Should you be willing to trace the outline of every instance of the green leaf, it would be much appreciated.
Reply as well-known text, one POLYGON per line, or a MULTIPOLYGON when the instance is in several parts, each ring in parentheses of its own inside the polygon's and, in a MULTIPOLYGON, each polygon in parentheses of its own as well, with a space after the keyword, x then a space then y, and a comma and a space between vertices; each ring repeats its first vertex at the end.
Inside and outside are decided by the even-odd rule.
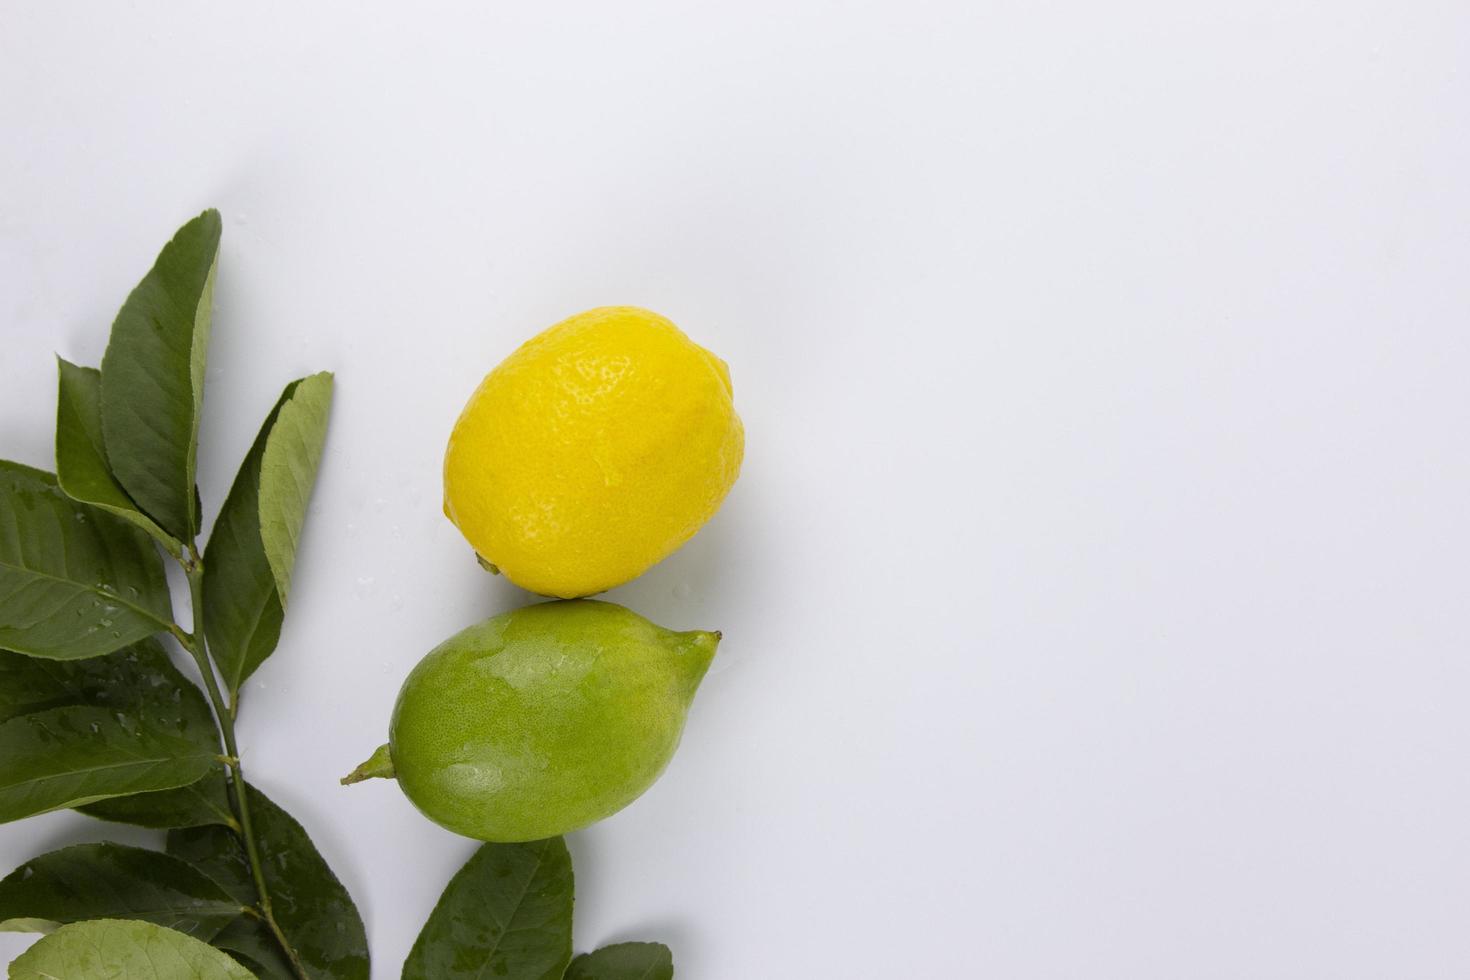
POLYGON ((107 460, 126 494, 177 540, 191 541, 200 527, 195 488, 198 425, 202 400, 213 291, 221 232, 219 212, 210 209, 184 225, 162 251, 150 271, 128 297, 115 320, 101 368, 102 429, 107 460))
POLYGON ((674 973, 671 951, 665 945, 657 943, 630 942, 606 946, 594 952, 577 956, 571 963, 565 975, 565 980, 672 980, 674 973))
POLYGON ((63 848, 28 861, 0 882, 0 930, 31 931, 30 924, 39 919, 55 924, 95 919, 144 919, 206 940, 242 913, 242 906, 206 876, 180 859, 156 851, 107 843, 89 843, 63 848))
POLYGON ((297 547, 324 443, 333 390, 333 375, 327 371, 300 380, 283 405, 267 439, 260 473, 260 533, 282 605, 286 606, 297 547))
POLYGON ((28 714, 0 724, 0 823, 122 795, 180 787, 200 780, 216 762, 216 752, 183 735, 157 727, 146 713, 135 717, 113 708, 89 706, 66 706, 28 714))
POLYGON ((159 728, 182 735, 213 751, 218 751, 218 737, 212 714, 202 694, 175 666, 157 641, 149 637, 108 655, 76 661, 54 661, 0 651, 0 722, 51 708, 75 705, 110 707, 145 715, 159 728))
POLYGON ((77 659, 105 654, 170 627, 173 620, 168 590, 157 549, 143 533, 102 510, 68 499, 51 474, 0 459, 0 648, 52 659, 77 659))
POLYGON ((305 497, 300 498, 300 512, 289 506, 296 483, 285 480, 293 474, 291 448, 310 435, 312 444, 302 449, 300 464, 307 469, 305 491, 309 494, 325 431, 325 409, 331 394, 331 375, 321 374, 289 383, 268 416, 238 473, 213 530, 204 559, 205 622, 209 648, 232 695, 274 650, 280 634, 285 596, 262 537, 263 469, 266 458, 276 459, 279 479, 271 481, 271 507, 282 535, 290 538, 290 552, 286 556, 285 578, 289 581, 291 556, 304 514, 305 497))
POLYGON ((259 532, 259 472, 268 432, 281 409, 279 401, 243 462, 213 528, 204 557, 204 600, 206 633, 211 654, 232 696, 277 646, 283 619, 283 609, 259 532))
POLYGON ((494 976, 533 980, 560 980, 571 958, 573 887, 572 861, 561 838, 528 843, 483 845, 449 883, 412 948, 403 968, 403 980, 450 980, 494 976))
POLYGON ((227 953, 244 965, 261 980, 298 980, 297 974, 267 925, 259 919, 249 916, 241 916, 228 925, 211 940, 211 944, 227 953))
POLYGON ((209 877, 228 893, 245 905, 256 905, 259 899, 239 833, 221 825, 175 829, 166 836, 166 852, 188 863, 209 877))
POLYGON ((324 860, 301 825, 253 786, 247 788, 263 869, 272 900, 274 916, 299 957, 313 975, 334 980, 366 980, 369 974, 368 948, 363 922, 349 894, 324 860))
MULTIPOLYGON (((0 722, 52 708, 73 705, 90 705, 117 708, 125 713, 142 716, 163 731, 176 732, 213 753, 219 751, 218 733, 204 697, 176 668, 156 641, 149 639, 109 655, 77 661, 51 661, 0 651, 0 722)), ((81 811, 98 818, 150 827, 163 828, 233 822, 226 795, 223 769, 214 768, 197 782, 184 787, 110 799, 81 807, 81 811)))
POLYGON ((162 790, 207 778, 219 749, 216 728, 202 694, 175 668, 156 640, 145 639, 109 655, 78 661, 51 661, 0 651, 0 817, 1 821, 143 790, 162 790))
POLYGON ((135 794, 92 803, 78 808, 80 812, 102 820, 157 829, 187 828, 214 825, 236 827, 237 823, 230 809, 224 769, 216 767, 197 782, 175 789, 135 794))
POLYGON ((180 543, 164 531, 131 500, 113 475, 106 458, 102 436, 101 409, 101 374, 97 369, 78 366, 58 357, 59 381, 55 450, 58 482, 62 490, 73 499, 99 508, 130 522, 158 541, 176 558, 182 551, 180 543))
POLYGON ((196 939, 149 922, 104 919, 66 925, 38 942, 11 963, 9 980, 86 980, 90 978, 114 978, 130 980, 254 980, 247 970, 225 954, 196 939))
MULTIPOLYGON (((362 920, 348 893, 323 859, 300 824, 251 785, 246 788, 264 876, 271 896, 273 916, 311 976, 325 980, 366 980, 369 974, 368 950, 362 920)), ((240 838, 219 827, 170 831, 167 851, 193 863, 233 895, 254 891, 240 838)), ((249 950, 239 950, 258 963, 261 959, 249 950)))

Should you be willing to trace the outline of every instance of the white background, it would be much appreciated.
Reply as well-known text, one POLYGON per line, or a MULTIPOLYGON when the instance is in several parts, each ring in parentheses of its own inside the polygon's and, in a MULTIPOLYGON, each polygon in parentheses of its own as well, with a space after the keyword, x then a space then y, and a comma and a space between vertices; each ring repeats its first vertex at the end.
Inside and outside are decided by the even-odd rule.
MULTIPOLYGON (((719 516, 685 549, 612 597, 669 626, 723 628, 727 637, 665 778, 629 810, 571 839, 578 878, 577 948, 641 937, 670 942, 682 980, 781 978, 1459 978, 1470 974, 1470 684, 1467 553, 1470 549, 1470 5, 1448 2, 748 2, 670 3, 3 4, 0 18, 0 453, 46 466, 54 412, 53 352, 97 364, 114 311, 177 225, 211 204, 226 217, 200 476, 210 514, 283 383, 318 368, 337 371, 338 399, 280 649, 249 685, 241 738, 252 776, 306 824, 364 912, 378 978, 392 978, 443 885, 475 847, 426 822, 388 782, 342 789, 336 780, 382 741, 398 683, 423 652, 456 629, 529 598, 481 571, 438 507, 440 454, 458 409, 484 373, 532 332, 594 304, 634 303, 660 310, 730 362, 749 444, 743 475, 719 516)), ((65 812, 0 828, 0 871, 68 841, 155 838, 65 812)), ((31 940, 0 938, 0 959, 31 940)))

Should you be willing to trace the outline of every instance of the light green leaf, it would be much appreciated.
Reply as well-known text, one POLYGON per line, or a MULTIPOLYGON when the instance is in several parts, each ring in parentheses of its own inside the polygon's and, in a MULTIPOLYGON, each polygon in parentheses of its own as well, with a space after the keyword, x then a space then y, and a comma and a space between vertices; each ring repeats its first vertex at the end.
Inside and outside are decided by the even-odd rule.
POLYGON ((78 366, 58 357, 59 378, 57 422, 55 448, 58 481, 63 491, 74 500, 92 505, 130 522, 158 541, 175 557, 181 554, 181 545, 138 508, 114 477, 106 459, 101 429, 101 374, 97 369, 78 366))
POLYGON ((10 965, 9 980, 90 980, 94 978, 125 978, 129 980, 254 980, 253 975, 227 955, 198 940, 150 922, 101 919, 67 925, 36 943, 10 965))
POLYGON ((483 845, 449 883, 412 948, 403 968, 402 980, 477 980, 487 976, 514 977, 523 980, 560 980, 571 958, 573 889, 572 861, 561 838, 528 843, 483 845))
MULTIPOLYGON (((299 823, 251 785, 246 788, 263 871, 271 896, 274 916, 309 975, 320 980, 368 980, 369 962, 365 931, 355 905, 299 823)), ((167 850, 201 869, 234 896, 255 893, 239 838, 219 827, 172 831, 168 836, 167 850)), ((258 963, 263 960, 248 949, 238 950, 258 963)))
POLYGON ((128 297, 115 320, 101 368, 102 431, 109 466, 128 496, 177 540, 191 541, 200 527, 195 488, 198 426, 202 399, 214 283, 222 225, 218 212, 210 209, 184 225, 162 251, 150 271, 128 297))
POLYGON ((0 882, 0 931, 34 931, 27 925, 38 920, 56 924, 95 919, 143 919, 207 940, 242 913, 242 906, 211 880, 185 862, 161 852, 109 843, 89 843, 63 848, 27 861, 0 882))
POLYGON ((261 537, 282 605, 286 606, 297 547, 324 443, 333 390, 333 375, 329 372, 322 372, 300 380, 282 405, 268 437, 261 464, 259 499, 261 537))
POLYGON ((571 963, 565 975, 565 980, 672 980, 674 972, 671 950, 660 943, 630 942, 606 946, 594 952, 577 956, 571 963))
POLYGON ((199 781, 179 788, 118 797, 78 807, 79 812, 103 820, 157 829, 169 829, 220 825, 228 827, 238 826, 230 808, 223 768, 213 768, 199 781))
POLYGON ((172 618, 169 594, 157 549, 143 533, 104 511, 68 499, 51 474, 0 459, 0 648, 52 659, 77 659, 105 654, 170 627, 172 618))
MULTIPOLYGON (((331 375, 319 375, 290 382, 267 417, 241 467, 212 531, 204 560, 205 625, 210 650, 232 695, 274 650, 280 634, 284 609, 283 595, 262 538, 262 469, 268 446, 277 431, 301 432, 322 384, 317 379, 326 378, 326 398, 330 398, 331 375)), ((276 442, 275 456, 283 456, 289 440, 276 442)), ((317 458, 326 418, 323 414, 316 444, 317 458)), ((311 475, 315 472, 314 456, 311 475)))
POLYGON ((203 777, 216 762, 215 752, 176 731, 163 730, 143 712, 137 718, 110 707, 68 706, 28 714, 0 724, 0 823, 59 809, 75 807, 111 797, 174 788, 193 783, 203 777))

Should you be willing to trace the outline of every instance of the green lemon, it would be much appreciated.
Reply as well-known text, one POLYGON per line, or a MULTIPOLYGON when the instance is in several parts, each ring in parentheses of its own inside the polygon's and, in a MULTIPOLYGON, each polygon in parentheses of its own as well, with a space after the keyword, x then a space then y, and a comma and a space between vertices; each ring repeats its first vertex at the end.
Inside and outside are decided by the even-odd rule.
POLYGON ((640 796, 663 771, 678 745, 690 703, 721 639, 718 632, 665 630, 619 605, 590 599, 537 604, 490 618, 451 637, 428 654, 411 672, 399 694, 390 725, 390 741, 343 782, 390 775, 422 813, 449 830, 484 841, 519 842, 558 836, 610 816, 640 796))

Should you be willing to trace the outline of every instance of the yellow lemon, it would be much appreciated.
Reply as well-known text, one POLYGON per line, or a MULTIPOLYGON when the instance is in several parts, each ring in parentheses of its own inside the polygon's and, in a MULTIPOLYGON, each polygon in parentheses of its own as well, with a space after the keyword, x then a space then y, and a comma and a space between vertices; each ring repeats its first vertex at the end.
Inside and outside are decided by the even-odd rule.
POLYGON ((665 317, 637 307, 602 307, 563 320, 521 346, 484 379, 457 420, 446 452, 444 510, 481 557, 519 586, 544 595, 569 598, 595 594, 631 580, 682 545, 715 513, 739 474, 745 440, 726 363, 693 342, 665 317))

